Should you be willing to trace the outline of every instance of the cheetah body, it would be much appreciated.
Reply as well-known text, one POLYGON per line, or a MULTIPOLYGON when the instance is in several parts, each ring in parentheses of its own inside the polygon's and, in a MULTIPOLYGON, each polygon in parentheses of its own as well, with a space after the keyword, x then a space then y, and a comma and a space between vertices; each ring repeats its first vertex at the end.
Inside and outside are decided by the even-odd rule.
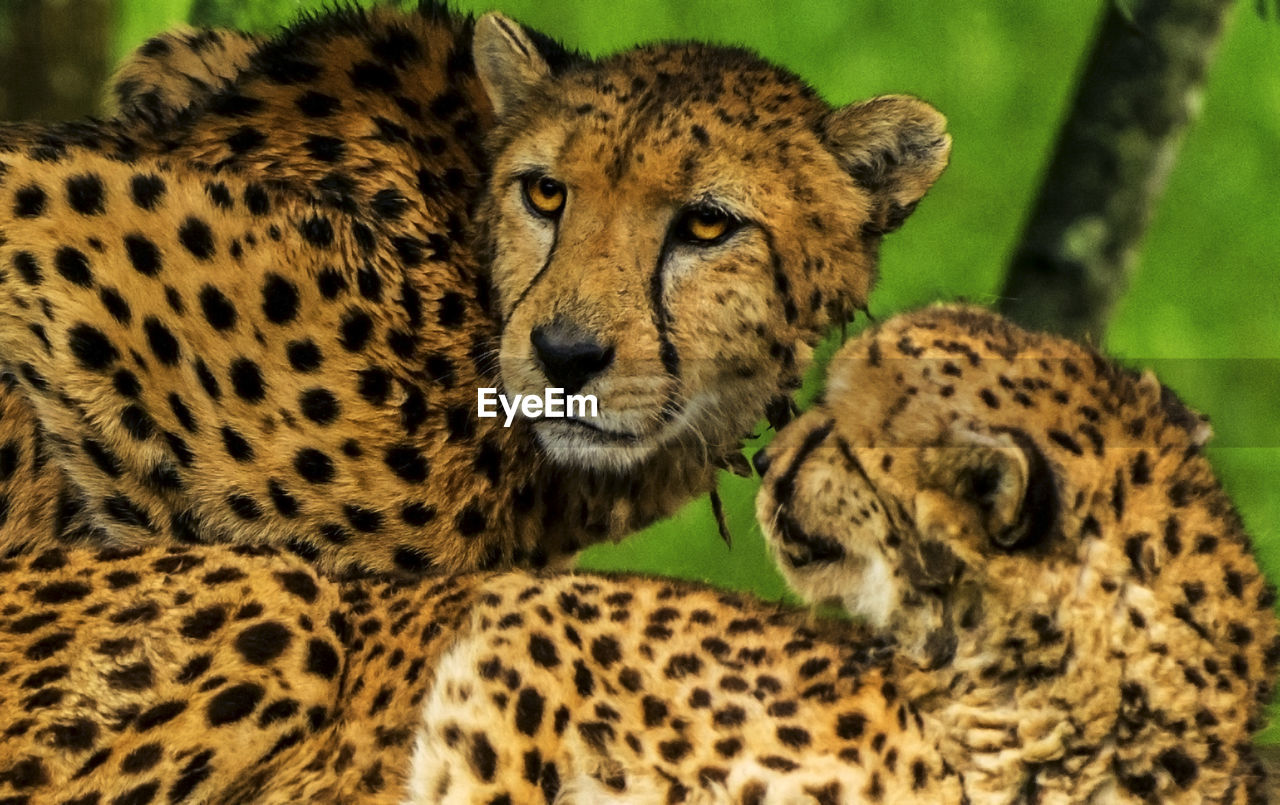
POLYGON ((404 581, 326 580, 298 558, 269 549, 219 546, 104 552, 58 549, 0 564, 0 757, 0 794, 84 801, 167 796, 171 801, 566 802, 1253 802, 1261 792, 1248 745, 1276 668, 1274 601, 1227 501, 1199 452, 1205 425, 1158 385, 1060 339, 1031 335, 978 310, 936 309, 895 319, 849 345, 835 359, 825 400, 787 429, 762 457, 761 521, 784 574, 806 599, 838 598, 873 621, 874 631, 686 584, 644 578, 516 572, 404 581))
POLYGON ((979 308, 940 307, 898 317, 846 347, 831 364, 825 399, 779 437, 758 464, 768 467, 757 510, 780 568, 794 589, 809 600, 835 599, 896 639, 900 657, 913 657, 918 669, 898 681, 935 726, 940 755, 964 776, 964 791, 971 802, 1255 802, 1265 800, 1262 778, 1250 742, 1269 702, 1279 656, 1273 589, 1260 571, 1242 523, 1201 451, 1211 429, 1150 374, 1138 374, 1063 338, 1026 331, 979 308))
POLYGON ((145 45, 117 80, 119 119, 49 127, 14 124, 0 129, 0 364, 32 411, 0 423, 13 460, 0 492, 6 500, 51 498, 38 528, 6 529, 7 548, 35 550, 64 538, 122 547, 159 542, 227 541, 281 544, 329 569, 420 572, 548 563, 592 542, 632 532, 707 489, 771 399, 793 388, 822 329, 865 304, 881 236, 899 225, 945 164, 948 142, 939 115, 921 102, 896 96, 833 110, 795 77, 742 51, 694 45, 645 47, 596 62, 579 59, 495 14, 473 23, 428 4, 416 13, 349 10, 305 20, 267 41, 228 32, 177 33, 145 45), (531 352, 539 333, 557 332, 562 348, 589 330, 613 363, 584 389, 601 397, 601 423, 479 419, 476 388, 550 386, 548 363, 531 352), (696 248, 668 235, 689 206, 711 199, 732 213, 735 231, 715 248, 696 248), (554 222, 520 198, 535 168, 564 187, 568 202, 554 222), (62 473, 54 491, 37 489, 49 464, 62 473))

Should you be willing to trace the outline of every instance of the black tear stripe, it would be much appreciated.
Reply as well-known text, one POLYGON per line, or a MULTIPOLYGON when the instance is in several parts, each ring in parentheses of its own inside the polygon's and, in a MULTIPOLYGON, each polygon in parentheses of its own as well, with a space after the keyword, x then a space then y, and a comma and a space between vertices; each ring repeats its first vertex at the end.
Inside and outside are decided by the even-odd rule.
MULTIPOLYGON (((553 233, 553 239, 544 262, 530 282, 517 298, 511 308, 510 313, 504 318, 508 321, 513 318, 517 309, 531 291, 542 278, 550 266, 558 246, 559 229, 557 225, 553 233)), ((505 327, 505 320, 502 325, 505 327)))
POLYGON ((794 324, 798 315, 798 310, 791 293, 790 281, 785 272, 780 252, 777 250, 774 235, 768 227, 758 223, 764 236, 770 257, 775 287, 782 302, 785 319, 788 324, 794 324))
POLYGON ((671 247, 671 237, 669 233, 663 243, 650 283, 650 295, 651 313, 657 332, 659 343, 659 355, 665 370, 672 378, 680 379, 680 359, 677 351, 669 336, 670 316, 664 301, 665 287, 665 274, 664 269, 671 247))

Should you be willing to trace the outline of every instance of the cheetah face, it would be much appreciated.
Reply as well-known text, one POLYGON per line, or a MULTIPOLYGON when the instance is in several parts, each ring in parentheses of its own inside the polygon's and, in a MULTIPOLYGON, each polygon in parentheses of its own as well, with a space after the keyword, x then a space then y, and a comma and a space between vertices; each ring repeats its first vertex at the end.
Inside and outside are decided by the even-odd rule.
MULTIPOLYGON (((873 625, 893 631, 903 644, 938 662, 954 651, 956 622, 1024 598, 1030 574, 1052 575, 1074 556, 1060 522, 1060 500, 1067 492, 1057 463, 1048 458, 1041 439, 1029 432, 1026 411, 994 410, 981 402, 981 389, 994 378, 973 368, 961 379, 950 375, 949 358, 884 357, 883 348, 907 344, 891 323, 844 347, 832 364, 826 398, 783 431, 755 461, 764 478, 756 511, 777 564, 795 591, 809 601, 834 600, 873 625)), ((915 338, 937 338, 931 328, 915 330, 915 338)))
POLYGON ((483 211, 495 304, 503 325, 499 362, 505 394, 540 394, 548 386, 597 397, 599 416, 535 421, 539 440, 553 460, 577 466, 626 469, 668 444, 723 449, 751 429, 769 399, 796 384, 813 342, 831 321, 863 306, 873 280, 875 248, 881 234, 897 226, 943 167, 949 145, 940 114, 915 99, 893 98, 833 111, 795 77, 742 51, 695 45, 648 47, 553 73, 518 25, 489 15, 477 27, 476 63, 499 120, 489 146, 496 155, 483 211), (873 163, 893 174, 857 181, 858 166, 873 163))

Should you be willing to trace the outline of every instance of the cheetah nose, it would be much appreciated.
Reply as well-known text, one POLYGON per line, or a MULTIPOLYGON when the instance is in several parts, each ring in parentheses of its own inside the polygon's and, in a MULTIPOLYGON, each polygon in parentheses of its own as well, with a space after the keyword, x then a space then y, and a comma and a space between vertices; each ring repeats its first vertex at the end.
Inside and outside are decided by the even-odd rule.
POLYGON ((769 467, 772 462, 772 458, 769 454, 767 447, 758 450, 752 457, 752 463, 758 475, 762 478, 767 472, 769 467))
POLYGON ((536 327, 531 331, 531 341, 535 355, 549 381, 553 386, 563 388, 566 394, 574 394, 611 365, 614 357, 614 347, 602 345, 591 336, 573 324, 558 318, 549 324, 536 327))

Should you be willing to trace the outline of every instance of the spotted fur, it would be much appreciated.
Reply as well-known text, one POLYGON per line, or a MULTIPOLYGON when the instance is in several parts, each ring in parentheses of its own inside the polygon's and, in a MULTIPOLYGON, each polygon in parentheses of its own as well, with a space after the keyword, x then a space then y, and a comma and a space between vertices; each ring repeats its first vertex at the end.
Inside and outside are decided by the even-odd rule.
POLYGON ((430 803, 1260 802, 1264 798, 1248 744, 1276 669, 1275 597, 1257 569, 1238 521, 1201 455, 1203 423, 1150 379, 1132 375, 1079 346, 1022 331, 980 310, 936 309, 890 321, 837 355, 826 401, 788 428, 758 462, 766 474, 760 504, 766 535, 797 592, 812 599, 836 597, 874 622, 874 630, 683 583, 636 577, 512 572, 399 581, 331 580, 296 557, 269 549, 221 546, 101 552, 57 549, 0 564, 0 797, 80 802, 196 801, 430 803))
MULTIPOLYGON (((546 563, 645 526, 706 489, 770 400, 793 389, 819 334, 866 303, 881 237, 900 223, 945 165, 949 144, 942 117, 921 101, 893 96, 833 110, 794 76, 743 51, 699 45, 653 45, 592 62, 574 55, 496 14, 472 22, 428 5, 416 13, 349 10, 308 19, 266 41, 226 32, 176 33, 145 45, 117 82, 123 117, 109 122, 0 128, 0 361, 31 413, 0 423, 0 443, 33 455, 40 443, 62 474, 44 495, 56 503, 32 529, 6 531, 10 548, 73 538, 119 547, 164 543, 270 541, 327 568, 410 572, 546 563), (518 421, 510 430, 475 415, 477 386, 525 392, 550 383, 549 351, 531 357, 532 345, 549 327, 564 349, 593 344, 612 358, 580 390, 598 394, 605 413, 598 423, 518 421), (691 203, 717 204, 736 221, 732 237, 708 249, 675 244, 671 228, 691 203), (518 194, 522 177, 534 169, 559 177, 569 191, 565 213, 553 227, 534 220, 518 194)), ((38 477, 18 472, 3 482, 9 499, 30 495, 38 477)))
POLYGON ((1149 374, 1139 375, 1065 339, 1028 332, 979 309, 943 307, 896 318, 842 350, 832 363, 825 401, 796 421, 756 463, 767 470, 757 510, 782 570, 795 590, 808 600, 836 599, 897 639, 901 656, 917 663, 898 683, 918 705, 945 762, 963 774, 963 789, 970 802, 1258 802, 1266 800, 1250 741, 1270 697, 1278 657, 1273 589, 1259 571, 1247 533, 1202 452, 1209 426, 1149 374))

